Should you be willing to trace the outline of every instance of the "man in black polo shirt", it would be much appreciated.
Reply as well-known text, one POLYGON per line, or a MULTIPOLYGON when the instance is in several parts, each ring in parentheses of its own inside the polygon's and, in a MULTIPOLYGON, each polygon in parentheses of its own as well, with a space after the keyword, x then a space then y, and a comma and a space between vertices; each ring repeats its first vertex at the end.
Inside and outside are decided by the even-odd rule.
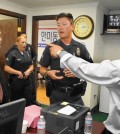
MULTIPOLYGON (((48 76, 50 78, 50 82, 48 82, 47 89, 47 91, 49 87, 51 91, 47 95, 49 96, 50 100, 50 104, 57 103, 55 102, 62 101, 67 101, 67 102, 79 104, 84 105, 83 101, 81 97, 83 90, 85 91, 86 86, 86 82, 80 82, 80 78, 79 80, 70 70, 66 69, 64 69, 64 70, 60 68, 60 62, 59 58, 55 58, 51 57, 49 48, 51 47, 47 46, 44 51, 39 63, 40 63, 40 71, 41 75, 46 76, 44 77, 48 76), (47 68, 49 67, 50 69, 47 68)), ((55 44, 56 44, 60 46, 65 50, 70 53, 78 57, 80 57, 90 62, 93 62, 89 54, 89 53, 84 45, 72 39, 72 33, 74 29, 73 21, 73 17, 72 14, 68 13, 60 13, 57 17, 57 21, 58 31, 60 39, 52 43, 55 44)))

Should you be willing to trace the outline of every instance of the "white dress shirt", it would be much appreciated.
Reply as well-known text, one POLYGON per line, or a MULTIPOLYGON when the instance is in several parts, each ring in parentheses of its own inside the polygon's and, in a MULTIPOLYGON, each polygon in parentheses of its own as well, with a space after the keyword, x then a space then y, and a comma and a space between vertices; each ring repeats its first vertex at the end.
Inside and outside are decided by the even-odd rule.
POLYGON ((104 121, 104 124, 107 129, 114 134, 120 134, 120 60, 116 60, 112 61, 108 60, 104 60, 103 62, 99 63, 90 63, 80 58, 78 58, 64 51, 62 51, 59 55, 61 59, 60 62, 61 62, 61 66, 62 68, 66 68, 66 67, 72 71, 77 77, 93 83, 103 85, 107 87, 110 93, 109 111, 109 113, 108 117, 106 121, 104 121))

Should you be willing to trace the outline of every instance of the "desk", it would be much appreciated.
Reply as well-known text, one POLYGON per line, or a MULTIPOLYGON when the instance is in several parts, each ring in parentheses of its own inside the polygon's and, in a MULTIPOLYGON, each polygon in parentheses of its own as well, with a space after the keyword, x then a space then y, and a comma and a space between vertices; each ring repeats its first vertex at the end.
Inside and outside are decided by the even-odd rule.
MULTIPOLYGON (((93 121, 93 130, 92 134, 102 134, 102 133, 105 128, 104 124, 100 122, 93 121)), ((37 130, 32 128, 28 128, 27 133, 25 134, 37 134, 37 130)), ((46 132, 45 134, 51 134, 47 132, 46 132)))

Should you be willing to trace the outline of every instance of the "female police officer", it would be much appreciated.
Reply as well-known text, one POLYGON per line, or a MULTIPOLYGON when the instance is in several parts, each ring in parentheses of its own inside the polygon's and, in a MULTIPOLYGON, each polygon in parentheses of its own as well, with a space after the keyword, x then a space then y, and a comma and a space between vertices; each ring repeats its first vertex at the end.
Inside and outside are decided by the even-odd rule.
POLYGON ((27 106, 31 104, 32 88, 32 80, 30 75, 33 70, 34 67, 33 66, 32 60, 30 55, 26 50, 25 52, 26 44, 26 38, 22 36, 18 36, 16 41, 17 49, 15 49, 9 53, 6 59, 5 71, 9 73, 10 74, 9 81, 10 88, 11 92, 11 101, 19 99, 23 97, 26 98, 26 104, 27 106))

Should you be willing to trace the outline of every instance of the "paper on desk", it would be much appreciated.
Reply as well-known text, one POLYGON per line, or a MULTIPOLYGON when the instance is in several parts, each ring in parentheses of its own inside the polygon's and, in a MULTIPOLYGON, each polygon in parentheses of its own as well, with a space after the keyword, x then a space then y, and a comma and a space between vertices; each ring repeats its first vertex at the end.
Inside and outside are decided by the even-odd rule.
POLYGON ((56 112, 61 113, 67 115, 69 115, 76 111, 76 109, 69 105, 65 106, 64 108, 62 108, 56 112))

